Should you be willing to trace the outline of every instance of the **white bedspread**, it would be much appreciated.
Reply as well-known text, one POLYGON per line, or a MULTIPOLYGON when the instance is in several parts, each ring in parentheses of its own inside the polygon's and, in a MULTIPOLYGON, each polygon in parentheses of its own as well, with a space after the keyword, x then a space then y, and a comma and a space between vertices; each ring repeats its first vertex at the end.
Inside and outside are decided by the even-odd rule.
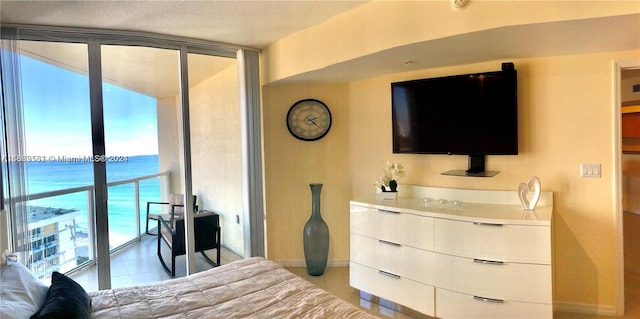
POLYGON ((149 285, 119 288, 88 293, 92 300, 92 318, 236 318, 356 318, 371 319, 376 318, 288 271, 271 261, 258 257, 238 261, 189 276, 149 285))

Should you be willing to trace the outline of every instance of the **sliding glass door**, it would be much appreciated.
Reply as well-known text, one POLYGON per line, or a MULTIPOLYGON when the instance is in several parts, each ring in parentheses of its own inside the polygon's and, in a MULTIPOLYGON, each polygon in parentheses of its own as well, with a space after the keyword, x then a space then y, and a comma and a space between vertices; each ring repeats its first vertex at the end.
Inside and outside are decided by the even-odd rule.
MULTIPOLYGON (((135 241, 148 232, 153 234, 157 233, 155 220, 150 220, 147 227, 147 202, 167 202, 169 188, 180 194, 180 186, 170 184, 170 175, 180 175, 179 165, 173 165, 173 172, 166 166, 160 167, 160 161, 178 163, 177 140, 177 125, 166 125, 167 121, 176 123, 178 115, 176 105, 180 90, 179 82, 178 51, 172 50, 133 46, 102 45, 101 49, 103 105, 105 141, 105 156, 108 191, 109 242, 112 249, 135 241)), ((113 287, 130 285, 134 275, 137 283, 159 281, 167 278, 154 250, 138 254, 135 261, 121 259, 111 261, 111 281, 113 287)), ((166 205, 149 205, 152 214, 167 213, 166 205)))
MULTIPOLYGON (((13 123, 26 133, 14 136, 4 135, 4 146, 16 141, 25 144, 25 150, 3 159, 22 163, 17 173, 3 165, 2 189, 9 203, 22 202, 27 206, 17 215, 10 215, 11 222, 24 217, 29 228, 23 232, 11 227, 13 248, 22 248, 14 239, 23 236, 31 245, 28 263, 39 274, 46 277, 54 270, 68 272, 81 265, 98 264, 99 289, 110 288, 112 275, 109 252, 134 241, 146 232, 146 201, 165 200, 170 192, 201 194, 197 203, 201 208, 220 211, 227 238, 240 240, 235 250, 247 256, 264 254, 261 168, 258 52, 220 44, 199 42, 192 46, 187 40, 132 34, 86 32, 27 27, 18 29, 20 36, 20 79, 23 102, 15 104, 25 118, 13 123), (24 176, 26 195, 16 195, 9 190, 16 187, 11 178, 24 176), (198 176, 197 187, 192 187, 192 168, 198 176), (189 122, 190 107, 198 117, 189 122), (249 243, 249 228, 257 241, 249 243), (223 139, 233 136, 210 145, 210 139, 223 139), (190 94, 198 101, 190 106, 190 94), (220 159, 219 152, 227 153, 228 158, 220 159), (196 139, 197 144, 192 148, 190 139, 196 139), (220 190, 231 192, 220 196, 220 190)), ((194 272, 192 254, 188 253, 187 273, 194 272)), ((188 218, 186 229, 192 231, 192 221, 188 218)), ((188 241, 188 251, 193 251, 193 241, 188 241)))
MULTIPOLYGON (((167 198, 160 188, 164 177, 159 176, 159 147, 166 147, 171 141, 158 139, 160 129, 176 131, 166 127, 160 128, 158 118, 161 98, 169 98, 174 101, 179 94, 178 75, 178 53, 174 50, 127 46, 103 45, 101 49, 102 61, 102 76, 104 124, 106 152, 104 160, 106 164, 108 189, 109 241, 112 249, 136 239, 142 234, 146 233, 146 203, 150 201, 161 201, 167 198)), ((150 227, 155 227, 155 223, 151 223, 150 227)))

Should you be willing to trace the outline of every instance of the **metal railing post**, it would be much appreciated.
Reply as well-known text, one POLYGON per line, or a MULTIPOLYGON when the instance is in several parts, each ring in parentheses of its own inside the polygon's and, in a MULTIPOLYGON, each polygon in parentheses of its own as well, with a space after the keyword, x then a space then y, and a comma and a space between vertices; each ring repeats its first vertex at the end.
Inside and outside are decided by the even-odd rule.
POLYGON ((140 201, 139 184, 139 180, 135 180, 133 183, 134 187, 134 208, 135 206, 134 212, 135 210, 136 225, 137 235, 138 241, 141 241, 141 234, 140 211, 140 201))
POLYGON ((94 191, 92 186, 91 188, 87 190, 87 220, 88 250, 88 255, 91 256, 92 264, 96 264, 95 263, 97 257, 96 255, 95 244, 95 226, 94 228, 95 221, 93 212, 94 210, 94 191))

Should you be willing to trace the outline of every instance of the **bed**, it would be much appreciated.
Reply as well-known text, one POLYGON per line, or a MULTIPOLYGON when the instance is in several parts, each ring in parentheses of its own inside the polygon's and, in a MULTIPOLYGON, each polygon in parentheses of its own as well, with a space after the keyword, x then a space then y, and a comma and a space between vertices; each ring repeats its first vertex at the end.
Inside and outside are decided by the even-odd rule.
POLYGON ((252 318, 338 318, 371 319, 377 318, 323 290, 283 268, 274 262, 260 257, 255 257, 238 261, 188 276, 148 285, 136 286, 89 292, 87 295, 90 300, 90 318, 252 318))

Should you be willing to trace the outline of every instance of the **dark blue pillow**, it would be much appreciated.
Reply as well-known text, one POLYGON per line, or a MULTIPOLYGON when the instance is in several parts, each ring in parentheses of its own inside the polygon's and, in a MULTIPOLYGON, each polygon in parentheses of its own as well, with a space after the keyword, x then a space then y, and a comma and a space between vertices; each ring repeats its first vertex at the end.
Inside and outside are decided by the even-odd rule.
POLYGON ((91 301, 85 290, 77 283, 70 278, 58 272, 53 272, 52 275, 51 285, 48 290, 43 304, 40 308, 30 319, 42 319, 46 318, 50 319, 63 318, 73 319, 90 318, 91 301))

